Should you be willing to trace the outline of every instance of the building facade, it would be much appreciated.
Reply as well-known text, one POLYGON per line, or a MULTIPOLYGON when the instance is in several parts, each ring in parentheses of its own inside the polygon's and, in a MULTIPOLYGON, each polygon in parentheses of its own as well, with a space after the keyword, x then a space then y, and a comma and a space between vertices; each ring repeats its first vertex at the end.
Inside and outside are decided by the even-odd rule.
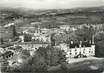
POLYGON ((93 44, 75 44, 73 43, 70 45, 64 43, 62 44, 61 44, 57 47, 60 48, 62 51, 63 49, 66 54, 66 58, 68 59, 75 58, 87 57, 90 57, 95 56, 95 45, 93 44))
POLYGON ((95 56, 95 45, 91 45, 91 47, 80 47, 76 48, 78 47, 68 49, 66 53, 66 57, 69 58, 75 58, 86 57, 95 56))
POLYGON ((20 46, 24 49, 31 50, 31 49, 36 50, 40 48, 38 47, 46 47, 50 44, 48 43, 40 43, 28 42, 21 42, 19 43, 15 43, 14 45, 20 46))

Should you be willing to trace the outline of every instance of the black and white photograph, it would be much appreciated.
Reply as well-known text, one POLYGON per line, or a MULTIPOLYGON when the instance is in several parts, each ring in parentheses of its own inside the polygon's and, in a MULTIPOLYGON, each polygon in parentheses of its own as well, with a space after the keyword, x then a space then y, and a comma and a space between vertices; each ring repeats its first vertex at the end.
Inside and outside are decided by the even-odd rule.
POLYGON ((0 73, 104 73, 104 0, 0 0, 0 73))

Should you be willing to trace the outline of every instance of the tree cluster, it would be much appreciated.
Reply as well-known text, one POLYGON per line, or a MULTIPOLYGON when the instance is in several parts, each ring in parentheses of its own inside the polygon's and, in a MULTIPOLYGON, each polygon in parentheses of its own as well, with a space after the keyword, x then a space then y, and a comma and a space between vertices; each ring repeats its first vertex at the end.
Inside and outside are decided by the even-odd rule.
MULTIPOLYGON (((52 66, 56 66, 63 63, 63 61, 64 63, 66 59, 63 53, 64 52, 60 50, 49 46, 48 47, 44 48, 46 47, 41 47, 36 51, 34 56, 32 56, 34 57, 30 56, 29 51, 25 50, 22 50, 20 54, 21 55, 16 56, 16 59, 14 63, 13 64, 15 64, 18 60, 18 58, 22 59, 23 62, 22 62, 20 66, 15 66, 13 65, 13 67, 10 67, 8 62, 5 63, 7 63, 5 67, 6 68, 2 68, 2 71, 12 72, 16 73, 14 72, 18 73, 16 72, 46 72, 48 68, 50 68, 52 66)), ((3 67, 5 64, 2 64, 3 67)))

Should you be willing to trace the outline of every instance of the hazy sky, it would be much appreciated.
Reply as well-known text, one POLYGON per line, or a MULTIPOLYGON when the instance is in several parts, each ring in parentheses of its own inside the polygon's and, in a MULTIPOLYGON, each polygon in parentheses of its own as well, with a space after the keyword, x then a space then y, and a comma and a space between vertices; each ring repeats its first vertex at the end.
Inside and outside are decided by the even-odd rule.
POLYGON ((0 0, 0 7, 22 7, 36 9, 54 9, 58 8, 56 9, 64 8, 68 8, 83 7, 89 7, 96 6, 100 6, 104 5, 104 0, 0 0))

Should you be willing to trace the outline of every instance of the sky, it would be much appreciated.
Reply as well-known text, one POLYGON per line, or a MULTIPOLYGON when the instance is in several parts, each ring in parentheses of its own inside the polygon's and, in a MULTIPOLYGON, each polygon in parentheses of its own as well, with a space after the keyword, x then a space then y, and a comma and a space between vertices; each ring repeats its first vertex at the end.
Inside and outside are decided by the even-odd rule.
POLYGON ((91 7, 100 6, 104 5, 104 0, 0 0, 0 7, 10 7, 14 8, 17 7, 21 7, 33 9, 61 9, 68 8, 69 10, 69 8, 84 7, 91 7))

